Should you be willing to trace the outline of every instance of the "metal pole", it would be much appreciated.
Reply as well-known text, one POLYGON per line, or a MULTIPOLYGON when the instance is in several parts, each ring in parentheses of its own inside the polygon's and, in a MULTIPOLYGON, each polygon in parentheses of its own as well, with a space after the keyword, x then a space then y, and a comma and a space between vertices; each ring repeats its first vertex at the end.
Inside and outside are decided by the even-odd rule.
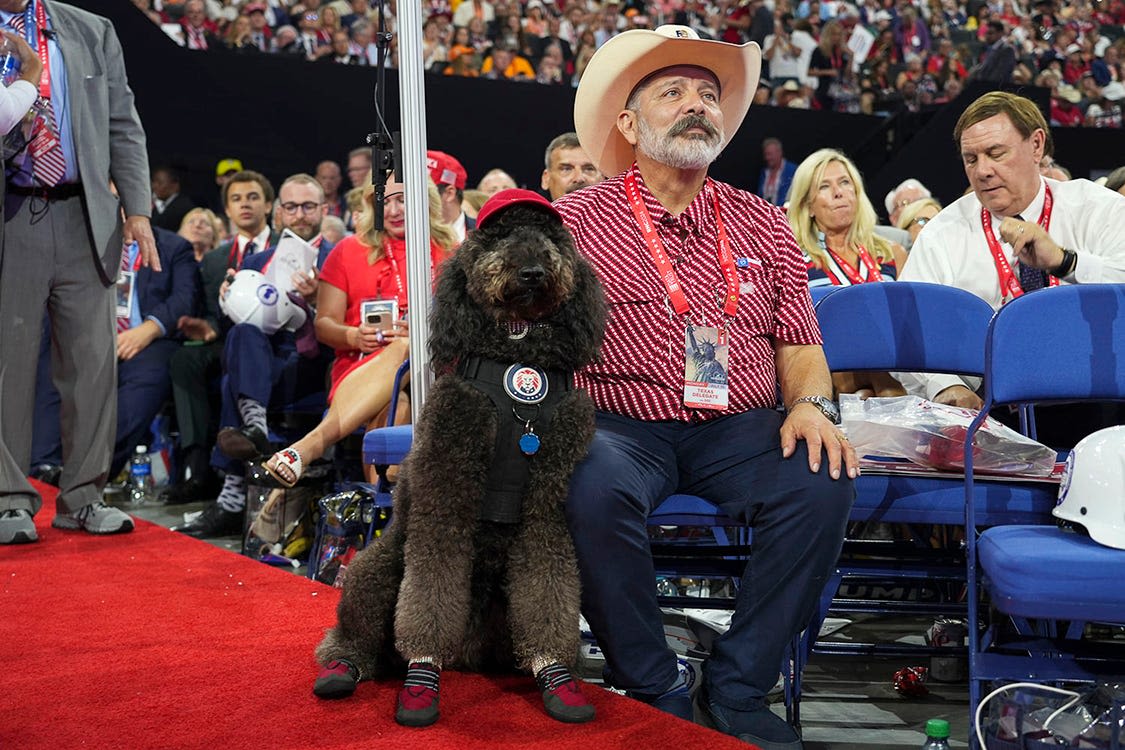
POLYGON ((428 315, 432 298, 428 194, 428 172, 426 165, 425 101, 422 40, 422 14, 420 0, 400 0, 397 7, 399 54, 399 84, 401 103, 401 175, 405 188, 405 210, 408 269, 408 289, 410 330, 411 392, 412 412, 416 421, 426 397, 432 374, 428 365, 428 315))

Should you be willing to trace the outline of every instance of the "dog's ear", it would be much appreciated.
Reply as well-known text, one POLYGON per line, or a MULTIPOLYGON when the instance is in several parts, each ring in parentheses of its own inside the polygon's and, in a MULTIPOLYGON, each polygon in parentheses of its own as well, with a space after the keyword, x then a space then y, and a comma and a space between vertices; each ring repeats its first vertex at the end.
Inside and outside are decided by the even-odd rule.
POLYGON ((435 374, 444 374, 452 369, 485 324, 483 313, 469 296, 467 275, 459 250, 443 264, 438 278, 435 301, 429 320, 430 332, 429 340, 430 360, 435 374))
POLYGON ((559 243, 575 256, 575 285, 573 293, 555 316, 556 322, 570 331, 576 366, 583 366, 596 360, 602 343, 607 315, 607 306, 602 289, 590 264, 576 250, 568 230, 562 228, 566 238, 559 243))

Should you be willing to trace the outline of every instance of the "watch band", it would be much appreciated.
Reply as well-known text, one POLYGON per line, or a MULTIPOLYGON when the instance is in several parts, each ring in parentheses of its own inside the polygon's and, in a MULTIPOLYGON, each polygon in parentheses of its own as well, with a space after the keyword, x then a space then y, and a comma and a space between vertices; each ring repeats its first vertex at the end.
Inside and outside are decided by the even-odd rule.
POLYGON ((1058 278, 1064 278, 1072 274, 1076 268, 1078 256, 1076 252, 1068 249, 1063 248, 1064 257, 1061 263, 1056 267, 1049 271, 1050 274, 1058 278))
POLYGON ((790 411, 798 405, 802 403, 809 403, 816 407, 825 417, 834 424, 840 424, 841 419, 838 405, 829 397, 815 395, 817 396, 806 396, 794 400, 787 410, 790 411))

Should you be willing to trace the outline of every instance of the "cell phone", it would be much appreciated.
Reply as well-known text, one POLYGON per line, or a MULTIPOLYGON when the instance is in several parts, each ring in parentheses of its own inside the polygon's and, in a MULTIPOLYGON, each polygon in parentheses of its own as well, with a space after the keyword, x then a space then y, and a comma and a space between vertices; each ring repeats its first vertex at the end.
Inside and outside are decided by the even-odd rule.
POLYGON ((373 326, 384 332, 391 331, 397 319, 397 302, 393 300, 371 300, 361 303, 361 318, 365 324, 373 326))

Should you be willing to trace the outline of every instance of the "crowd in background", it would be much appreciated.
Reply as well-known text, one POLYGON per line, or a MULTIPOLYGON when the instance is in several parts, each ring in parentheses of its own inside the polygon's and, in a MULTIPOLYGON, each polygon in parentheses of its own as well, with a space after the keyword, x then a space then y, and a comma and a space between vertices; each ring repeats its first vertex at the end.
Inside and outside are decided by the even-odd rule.
MULTIPOLYGON (((628 29, 650 29, 667 22, 691 26, 703 37, 737 43, 757 41, 764 53, 763 78, 755 103, 869 114, 916 111, 954 99, 968 80, 1038 85, 1052 90, 1052 125, 1121 127, 1125 85, 1125 0, 915 0, 652 0, 508 0, 428 0, 422 4, 424 69, 434 74, 530 81, 549 85, 576 86, 594 52, 610 38, 628 29)), ((194 50, 222 49, 242 54, 277 54, 336 64, 377 65, 381 51, 386 66, 397 67, 396 0, 247 0, 135 0, 136 4, 178 42, 194 50), (381 25, 388 33, 383 51, 377 42, 381 25)))

